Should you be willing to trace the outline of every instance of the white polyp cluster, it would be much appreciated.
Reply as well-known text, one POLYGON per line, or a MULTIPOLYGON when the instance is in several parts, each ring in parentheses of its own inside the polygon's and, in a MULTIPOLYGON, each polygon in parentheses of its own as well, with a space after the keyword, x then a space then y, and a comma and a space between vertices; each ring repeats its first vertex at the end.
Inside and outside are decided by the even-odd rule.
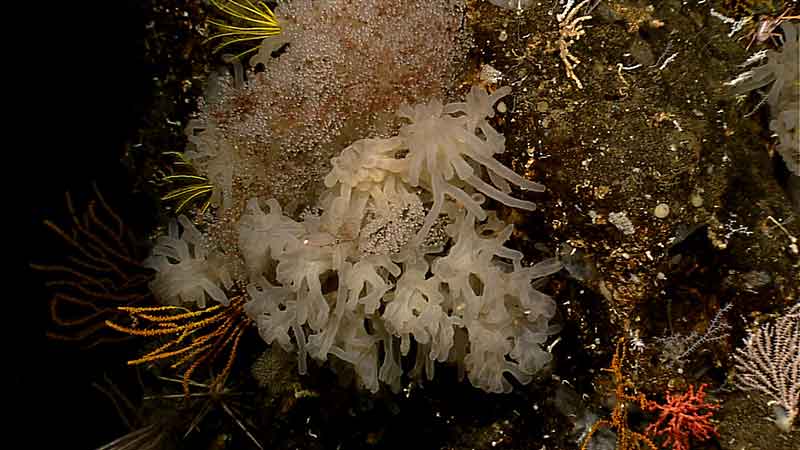
POLYGON ((222 288, 231 289, 233 281, 226 267, 226 262, 220 253, 210 250, 202 235, 187 217, 181 216, 169 223, 167 235, 158 238, 149 257, 144 263, 145 267, 153 268, 157 273, 150 285, 151 290, 158 299, 164 303, 174 305, 185 303, 194 303, 201 308, 206 307, 206 296, 217 302, 228 305, 229 300, 222 288))
POLYGON ((246 312, 257 322, 262 339, 298 353, 300 372, 306 372, 308 355, 321 362, 333 356, 350 364, 364 387, 376 392, 382 382, 399 390, 402 374, 401 358, 416 354, 416 364, 410 375, 433 377, 436 362, 456 361, 476 387, 492 392, 508 392, 511 388, 506 372, 524 384, 551 359, 541 345, 555 331, 549 322, 556 310, 552 299, 533 288, 532 281, 558 271, 562 266, 555 258, 527 268, 522 265, 522 254, 505 246, 513 227, 500 222, 492 211, 486 209, 486 196, 512 207, 534 209, 534 204, 510 196, 511 184, 539 192, 544 187, 524 179, 493 158, 504 151, 504 138, 485 121, 497 99, 509 92, 505 87, 490 95, 475 86, 466 102, 446 105, 436 101, 423 105, 401 107, 400 114, 410 120, 394 138, 358 140, 332 160, 332 169, 325 179, 327 190, 318 203, 319 215, 308 214, 299 222, 284 215, 276 200, 251 200, 239 223, 240 251, 248 272, 246 312), (482 181, 482 171, 488 172, 490 182, 482 181), (436 233, 441 236, 434 240, 426 238, 436 233))
MULTIPOLYGON (((313 210, 298 221, 285 215, 277 199, 250 198, 238 221, 238 252, 219 252, 226 244, 210 241, 183 215, 169 225, 168 235, 159 238, 146 265, 158 271, 150 287, 165 304, 195 303, 203 309, 208 298, 227 305, 234 272, 247 297, 245 311, 256 323, 264 341, 298 353, 300 373, 307 372, 308 356, 322 362, 332 356, 351 365, 362 385, 374 393, 383 383, 399 390, 403 374, 401 358, 416 356, 411 376, 433 378, 436 363, 456 362, 474 386, 490 392, 508 392, 512 387, 505 373, 526 384, 551 358, 541 345, 556 331, 549 323, 555 312, 554 301, 531 286, 533 281, 558 271, 562 264, 554 258, 529 267, 522 266, 523 254, 505 246, 513 227, 500 221, 487 204, 490 198, 508 206, 532 210, 534 203, 511 196, 512 185, 536 192, 545 188, 520 176, 494 158, 504 152, 504 138, 487 121, 495 102, 510 90, 502 87, 490 95, 474 86, 465 102, 445 105, 438 101, 400 108, 400 115, 409 120, 393 138, 357 140, 334 159, 324 182, 327 189, 313 210)), ((196 159, 217 167, 214 157, 196 159)), ((214 156, 210 146, 204 156, 214 156)))
POLYGON ((462 27, 463 11, 451 0, 325 0, 278 1, 275 11, 282 33, 263 40, 247 71, 239 64, 233 64, 234 76, 229 75, 227 70, 211 74, 197 122, 203 129, 194 127, 199 135, 188 133, 198 156, 191 161, 201 174, 208 176, 224 203, 239 206, 247 200, 253 184, 260 183, 266 194, 286 201, 297 188, 308 189, 328 170, 327 163, 349 142, 376 134, 388 135, 398 124, 394 112, 403 101, 417 102, 430 98, 448 96, 465 64, 464 54, 472 42, 467 27, 462 27), (233 184, 225 170, 233 166, 224 163, 225 158, 238 166, 234 175, 242 182, 233 184), (295 164, 299 158, 310 164, 295 164))
POLYGON ((778 138, 777 150, 784 160, 789 170, 800 176, 800 25, 786 22, 781 27, 784 34, 783 45, 780 49, 758 52, 743 63, 742 67, 750 66, 767 59, 764 63, 744 72, 724 85, 731 86, 735 93, 739 94, 771 85, 765 97, 771 113, 770 129, 778 138))

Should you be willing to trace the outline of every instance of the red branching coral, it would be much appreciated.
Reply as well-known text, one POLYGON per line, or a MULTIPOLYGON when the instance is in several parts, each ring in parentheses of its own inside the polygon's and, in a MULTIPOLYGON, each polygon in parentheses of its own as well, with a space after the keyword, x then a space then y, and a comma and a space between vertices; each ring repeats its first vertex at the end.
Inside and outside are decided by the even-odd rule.
POLYGON ((718 436, 717 429, 709 422, 715 411, 719 408, 718 404, 705 402, 705 394, 704 389, 707 385, 703 383, 695 393, 694 386, 690 385, 688 391, 680 395, 666 394, 666 403, 662 405, 652 401, 647 402, 646 409, 650 411, 661 411, 658 419, 645 430, 647 434, 666 437, 662 444, 662 448, 671 448, 675 450, 689 450, 689 442, 690 438, 700 441, 708 440, 712 435, 718 436))

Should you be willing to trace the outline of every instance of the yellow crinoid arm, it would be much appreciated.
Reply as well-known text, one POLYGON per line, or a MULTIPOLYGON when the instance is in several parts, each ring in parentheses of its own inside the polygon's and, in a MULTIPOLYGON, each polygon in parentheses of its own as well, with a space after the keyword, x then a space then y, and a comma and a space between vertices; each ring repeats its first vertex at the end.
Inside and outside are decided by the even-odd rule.
POLYGON ((199 310, 192 310, 179 306, 133 307, 120 307, 119 311, 128 315, 127 325, 106 319, 105 325, 118 332, 131 336, 161 339, 165 342, 138 358, 127 361, 128 366, 153 363, 160 361, 170 361, 170 367, 176 369, 184 367, 182 379, 184 390, 184 396, 188 398, 190 394, 191 375, 198 366, 204 363, 213 363, 222 353, 228 353, 222 374, 215 378, 215 382, 223 383, 230 372, 236 355, 241 337, 247 328, 254 323, 244 312, 245 300, 241 295, 232 299, 229 305, 217 305, 199 310))
MULTIPOLYGON (((185 208, 199 201, 199 211, 203 215, 210 205, 214 187, 206 177, 190 173, 178 173, 162 177, 164 181, 172 185, 179 186, 171 190, 161 197, 161 200, 173 201, 177 203, 175 210, 175 214, 180 214, 185 208)), ((192 166, 188 159, 181 152, 166 152, 163 154, 175 156, 177 160, 174 164, 185 169, 192 169, 192 166)))
MULTIPOLYGON (((267 37, 281 34, 281 28, 274 14, 268 6, 262 1, 241 0, 210 0, 211 4, 221 12, 228 16, 226 21, 207 19, 210 24, 216 27, 218 31, 207 38, 205 42, 216 40, 220 41, 213 49, 214 54, 233 44, 251 41, 260 41, 267 37)), ((259 45, 256 45, 234 56, 237 58, 257 50, 259 45)))

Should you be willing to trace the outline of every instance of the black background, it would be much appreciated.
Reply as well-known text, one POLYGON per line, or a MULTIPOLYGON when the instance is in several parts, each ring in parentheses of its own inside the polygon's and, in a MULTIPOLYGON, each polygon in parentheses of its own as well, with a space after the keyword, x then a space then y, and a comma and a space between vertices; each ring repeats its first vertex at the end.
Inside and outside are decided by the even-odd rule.
POLYGON ((96 181, 109 203, 125 205, 126 214, 137 215, 136 202, 129 198, 131 178, 119 161, 126 144, 134 138, 142 114, 152 103, 152 82, 144 57, 144 36, 148 2, 131 0, 72 2, 28 2, 21 11, 7 12, 18 48, 7 52, 6 90, 14 100, 13 134, 20 137, 6 142, 6 173, 13 181, 7 192, 9 218, 19 227, 8 232, 9 246, 22 252, 12 257, 14 268, 6 274, 6 359, 4 366, 12 401, 10 431, 5 448, 94 448, 126 432, 109 401, 90 385, 101 378, 106 368, 124 365, 117 348, 87 352, 45 338, 48 293, 43 286, 45 277, 29 268, 30 262, 47 263, 63 255, 66 246, 41 223, 46 219, 63 224, 70 220, 65 207, 64 193, 70 191, 78 204, 92 196, 92 182, 96 181))

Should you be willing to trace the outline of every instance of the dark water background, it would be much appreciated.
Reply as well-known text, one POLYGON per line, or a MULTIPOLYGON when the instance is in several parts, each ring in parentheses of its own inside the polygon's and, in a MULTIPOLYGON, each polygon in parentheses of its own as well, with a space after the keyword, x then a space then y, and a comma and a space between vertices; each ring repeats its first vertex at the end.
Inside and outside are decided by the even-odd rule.
MULTIPOLYGON (((16 76, 35 80, 34 100, 25 98, 23 125, 26 138, 20 148, 6 147, 7 152, 18 152, 30 167, 21 167, 23 182, 12 188, 11 195, 18 199, 20 189, 25 220, 15 236, 23 254, 14 261, 20 273, 9 277, 7 303, 13 310, 6 317, 13 332, 7 338, 7 348, 12 351, 3 367, 12 380, 10 394, 20 406, 6 411, 11 417, 5 448, 92 448, 125 432, 109 403, 88 383, 106 364, 119 365, 119 348, 90 352, 82 352, 60 342, 45 340, 47 294, 43 285, 43 276, 28 269, 28 262, 46 262, 65 251, 65 245, 41 224, 45 218, 63 224, 71 220, 65 209, 64 193, 69 190, 78 204, 92 196, 91 182, 95 180, 110 203, 124 202, 130 216, 146 214, 135 199, 129 197, 129 176, 119 161, 126 142, 132 138, 143 112, 152 104, 149 70, 144 63, 145 2, 133 0, 91 1, 77 2, 40 2, 25 5, 25 15, 9 14, 9 20, 27 21, 35 18, 19 36, 33 49, 24 58, 18 58, 16 76)), ((19 87, 7 86, 13 92, 19 87)))

